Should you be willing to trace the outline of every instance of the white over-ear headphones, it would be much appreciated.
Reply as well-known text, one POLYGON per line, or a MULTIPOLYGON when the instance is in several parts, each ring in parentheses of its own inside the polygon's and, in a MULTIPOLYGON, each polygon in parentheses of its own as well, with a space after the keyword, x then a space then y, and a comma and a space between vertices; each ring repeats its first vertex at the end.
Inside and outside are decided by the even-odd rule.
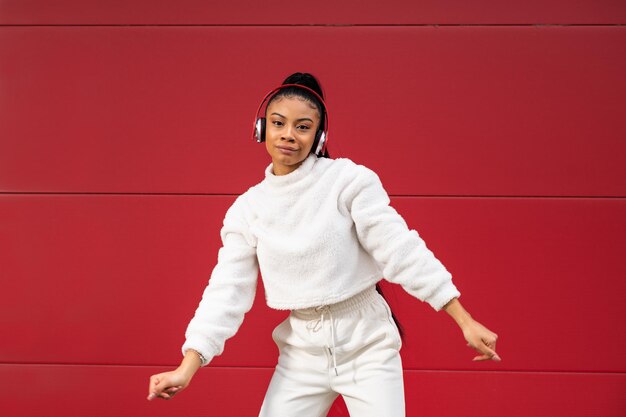
POLYGON ((254 124, 253 139, 260 143, 265 141, 266 119, 264 116, 265 110, 264 105, 276 94, 282 89, 290 87, 295 87, 303 89, 311 93, 319 100, 322 105, 323 116, 321 115, 324 121, 323 125, 318 129, 313 146, 316 148, 314 153, 318 156, 322 156, 324 154, 328 141, 328 114, 326 104, 321 96, 316 92, 310 88, 299 84, 283 84, 266 94, 258 108, 254 124))

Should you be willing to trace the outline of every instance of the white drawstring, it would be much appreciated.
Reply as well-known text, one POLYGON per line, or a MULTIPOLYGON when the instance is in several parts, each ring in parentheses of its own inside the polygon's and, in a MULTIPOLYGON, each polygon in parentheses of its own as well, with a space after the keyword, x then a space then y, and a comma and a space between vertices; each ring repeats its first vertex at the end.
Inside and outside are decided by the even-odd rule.
POLYGON ((321 314, 319 319, 307 323, 307 328, 315 332, 316 332, 323 328, 325 313, 327 312, 329 316, 330 320, 331 340, 332 348, 327 344, 326 346, 333 360, 334 371, 337 377, 338 375, 335 351, 336 349, 335 343, 334 322, 331 310, 329 306, 319 306, 314 309, 321 314))

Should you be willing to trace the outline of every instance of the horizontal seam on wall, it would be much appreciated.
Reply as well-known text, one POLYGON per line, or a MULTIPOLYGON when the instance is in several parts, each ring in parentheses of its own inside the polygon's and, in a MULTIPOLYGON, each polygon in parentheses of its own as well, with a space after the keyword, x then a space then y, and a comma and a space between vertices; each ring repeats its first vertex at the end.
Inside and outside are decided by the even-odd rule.
MULTIPOLYGON (((471 199, 480 198, 503 199, 603 199, 618 200, 625 199, 626 196, 596 196, 574 195, 514 195, 466 194, 462 195, 452 194, 388 194, 392 198, 466 198, 471 199)), ((200 196, 223 197, 236 197, 241 194, 235 193, 159 193, 119 192, 33 192, 26 191, 22 192, 0 192, 0 197, 4 195, 23 195, 27 196, 52 195, 50 196, 61 195, 90 196, 102 195, 105 196, 200 196)))
MULTIPOLYGON (((482 373, 523 374, 535 375, 538 374, 551 374, 556 375, 560 374, 585 375, 615 375, 626 376, 626 372, 620 371, 590 371, 568 370, 521 370, 517 369, 511 370, 469 370, 465 369, 461 370, 422 369, 404 368, 404 372, 427 373, 482 373)), ((41 366, 52 367, 72 367, 117 368, 170 368, 178 365, 172 364, 110 364, 88 363, 29 363, 20 363, 2 362, 0 367, 7 366, 12 366, 35 367, 41 366)), ((236 370, 272 370, 276 368, 272 366, 265 367, 259 366, 210 366, 204 369, 236 370)))
POLYGON ((198 24, 120 24, 69 24, 60 23, 56 24, 0 24, 0 27, 288 27, 327 27, 331 28, 340 27, 432 27, 434 28, 443 27, 541 27, 621 27, 626 26, 626 23, 522 23, 496 23, 492 24, 476 23, 456 23, 452 24, 448 23, 392 24, 373 24, 369 23, 357 24, 346 23, 326 24, 319 23, 307 24, 198 24))

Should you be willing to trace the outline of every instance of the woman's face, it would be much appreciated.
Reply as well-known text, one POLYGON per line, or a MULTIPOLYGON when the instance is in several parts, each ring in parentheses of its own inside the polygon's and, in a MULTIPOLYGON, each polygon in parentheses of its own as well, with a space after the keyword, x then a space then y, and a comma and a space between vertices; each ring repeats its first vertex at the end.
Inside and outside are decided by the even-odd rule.
POLYGON ((316 107, 309 101, 299 97, 283 97, 276 98, 268 107, 266 113, 266 131, 265 138, 266 148, 272 159, 274 175, 285 175, 295 170, 308 156, 311 150, 320 121, 320 115, 316 107))

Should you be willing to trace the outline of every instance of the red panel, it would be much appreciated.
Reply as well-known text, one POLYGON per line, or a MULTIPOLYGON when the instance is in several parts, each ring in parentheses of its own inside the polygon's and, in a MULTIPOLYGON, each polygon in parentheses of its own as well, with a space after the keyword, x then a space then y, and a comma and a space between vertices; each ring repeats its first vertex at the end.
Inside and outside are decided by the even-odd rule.
MULTIPOLYGON (((428 244, 451 272, 462 293, 461 300, 475 318, 494 330, 501 338, 498 350, 503 359, 503 363, 486 365, 487 369, 530 370, 612 371, 626 371, 626 334, 615 330, 622 327, 619 317, 626 315, 626 307, 620 300, 626 289, 626 264, 622 261, 626 240, 626 199, 475 199, 469 198, 431 199, 397 198, 393 203, 410 224, 420 232, 428 244), (612 340, 602 344, 602 355, 593 355, 597 340, 612 340)), ((468 362, 472 354, 464 345, 455 325, 442 313, 432 318, 424 314, 417 317, 405 293, 397 288, 389 296, 399 315, 408 329, 404 352, 405 363, 409 368, 426 369, 485 369, 485 364, 477 366, 468 362)))
POLYGON ((232 417, 257 416, 272 370, 268 369, 244 369, 218 368, 204 369, 197 373, 188 389, 172 401, 147 401, 149 376, 167 369, 147 367, 93 366, 42 365, 0 365, 0 387, 3 391, 0 403, 2 415, 14 417, 91 417, 148 416, 152 417, 167 416, 204 417, 209 416, 232 417))
POLYGON ((423 0, 418 2, 409 0, 394 0, 384 4, 371 0, 345 0, 340 2, 322 1, 315 3, 315 7, 302 3, 295 3, 284 0, 253 2, 242 0, 233 0, 226 2, 208 2, 200 0, 180 0, 176 2, 126 1, 70 0, 50 2, 41 0, 21 1, 2 0, 0 4, 0 24, 254 24, 424 24, 519 24, 550 23, 573 24, 626 23, 626 8, 623 2, 614 0, 590 0, 571 2, 560 0, 541 1, 537 0, 515 1, 482 0, 469 2, 460 0, 423 0))
MULTIPOLYGON (((235 197, 188 196, 184 197, 142 196, 5 196, 0 197, 0 266, 4 284, 0 296, 0 334, 12 334, 11 342, 0 344, 0 362, 139 364, 175 363, 180 360, 180 347, 184 339, 184 330, 198 303, 217 257, 219 233, 224 213, 235 197)), ((257 318, 244 327, 228 350, 231 363, 248 364, 261 362, 267 365, 275 361, 275 348, 270 337, 272 328, 286 314, 269 310, 264 304, 262 291, 251 316, 257 318), (248 343, 252 340, 262 341, 251 358, 248 343)))
MULTIPOLYGON (((209 368, 199 371, 188 389, 171 401, 146 402, 148 376, 164 369, 151 367, 11 365, 0 365, 0 407, 5 415, 13 417, 82 417, 86 415, 94 417, 133 416, 179 416, 196 417, 205 416, 236 417, 257 415, 272 369, 209 368)), ((626 387, 626 374, 459 372, 406 371, 405 377, 407 398, 407 417, 427 416, 436 417, 502 417, 551 416, 586 417, 590 416, 621 417, 626 406, 626 399, 623 394, 626 387)), ((344 406, 337 403, 328 417, 348 416, 344 406)))
MULTIPOLYGON (((218 231, 224 212, 234 197, 182 196, 4 196, 0 200, 0 261, 4 286, 0 294, 0 334, 11 335, 0 346, 0 362, 29 363, 177 364, 185 326, 196 307, 215 260, 219 243, 218 231)), ((621 320, 626 314, 622 296, 626 292, 624 252, 626 245, 626 199, 395 198, 395 205, 454 275, 464 303, 473 315, 499 334, 502 363, 475 363, 452 320, 409 297, 398 287, 387 287, 389 300, 408 330, 403 353, 407 369, 626 371, 626 341, 621 320)), ((213 364, 241 366, 274 366, 277 352, 269 334, 285 313, 268 310, 261 291, 239 334, 226 344, 226 353, 213 364)))
POLYGON ((379 171, 392 195, 626 196, 626 98, 626 27, 78 27, 0 28, 0 192, 91 192, 240 193, 259 179, 268 161, 262 146, 250 143, 252 117, 262 95, 291 71, 305 69, 319 75, 327 90, 331 117, 330 151, 337 156, 348 156, 379 171), (268 50, 278 55, 268 60, 268 50))
POLYGON ((500 372, 427 372, 411 371, 406 373, 407 416, 468 417, 526 417, 530 416, 543 417, 563 416, 574 417, 600 416, 605 417, 622 417, 626 406, 626 398, 624 394, 626 387, 626 375, 620 374, 536 373, 500 372))

